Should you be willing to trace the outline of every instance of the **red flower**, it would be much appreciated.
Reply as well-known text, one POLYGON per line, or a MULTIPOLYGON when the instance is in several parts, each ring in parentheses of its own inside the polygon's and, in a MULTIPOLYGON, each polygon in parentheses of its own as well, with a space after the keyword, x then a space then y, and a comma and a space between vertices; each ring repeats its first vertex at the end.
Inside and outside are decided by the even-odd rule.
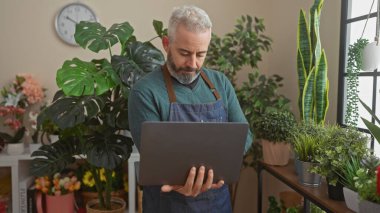
POLYGON ((377 169, 377 193, 380 197, 380 166, 378 166, 377 169))

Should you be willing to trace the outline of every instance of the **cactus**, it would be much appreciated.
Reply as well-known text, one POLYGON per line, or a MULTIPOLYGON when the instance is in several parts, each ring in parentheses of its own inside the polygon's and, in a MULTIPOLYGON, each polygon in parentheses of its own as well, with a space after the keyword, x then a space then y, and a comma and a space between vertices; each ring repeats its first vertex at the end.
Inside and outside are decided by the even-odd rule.
POLYGON ((305 12, 301 8, 299 17, 297 37, 297 67, 299 90, 298 104, 300 112, 300 119, 306 122, 313 122, 317 124, 324 124, 329 102, 328 101, 329 82, 327 76, 327 61, 325 51, 321 47, 321 43, 319 33, 320 16, 324 0, 316 0, 310 9, 309 20, 309 26, 306 17, 305 12))

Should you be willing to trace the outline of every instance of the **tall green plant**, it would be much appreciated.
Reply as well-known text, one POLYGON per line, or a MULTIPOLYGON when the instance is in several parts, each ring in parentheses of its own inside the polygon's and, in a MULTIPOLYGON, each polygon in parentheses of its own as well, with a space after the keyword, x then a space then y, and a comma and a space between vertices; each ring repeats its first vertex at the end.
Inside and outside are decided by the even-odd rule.
POLYGON ((244 65, 248 65, 252 68, 258 68, 257 64, 262 60, 261 51, 269 51, 272 40, 268 36, 264 35, 265 26, 263 20, 256 17, 253 20, 251 16, 247 15, 238 19, 233 32, 227 33, 224 37, 220 37, 213 33, 208 52, 207 58, 204 66, 224 72, 234 86, 236 86, 236 74, 244 65))
POLYGON ((360 38, 353 44, 349 46, 348 53, 347 66, 346 71, 347 69, 347 98, 346 107, 345 120, 345 124, 352 127, 356 127, 359 115, 358 112, 358 104, 359 100, 358 93, 359 93, 358 88, 358 73, 360 72, 362 65, 362 56, 364 47, 368 44, 368 40, 360 38))
POLYGON ((297 67, 299 90, 298 105, 299 107, 301 120, 308 122, 313 122, 319 124, 324 124, 326 114, 328 107, 328 98, 329 82, 327 76, 327 61, 324 49, 321 48, 321 43, 319 34, 320 16, 324 0, 316 0, 310 9, 309 20, 308 24, 304 10, 300 10, 297 35, 297 67))

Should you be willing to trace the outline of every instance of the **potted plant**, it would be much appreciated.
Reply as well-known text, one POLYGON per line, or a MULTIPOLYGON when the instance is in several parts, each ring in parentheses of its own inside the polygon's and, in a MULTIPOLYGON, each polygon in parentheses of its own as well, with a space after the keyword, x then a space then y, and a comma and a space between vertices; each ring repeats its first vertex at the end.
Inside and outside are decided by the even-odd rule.
MULTIPOLYGON (((132 150, 132 139, 124 134, 128 128, 128 96, 130 89, 137 80, 146 73, 163 64, 164 60, 162 53, 149 42, 139 42, 134 35, 132 26, 127 22, 112 25, 108 30, 98 23, 86 22, 81 22, 76 25, 75 38, 76 42, 82 47, 97 53, 102 50, 108 50, 110 54, 110 59, 95 59, 91 61, 83 61, 77 58, 65 61, 62 67, 57 71, 56 82, 60 89, 56 94, 52 104, 46 107, 38 117, 38 125, 42 125, 45 119, 49 119, 61 129, 58 141, 50 145, 44 145, 32 154, 34 158, 31 167, 32 175, 45 175, 60 171, 79 158, 85 161, 94 178, 98 199, 94 202, 87 202, 87 212, 93 211, 93 204, 98 206, 101 210, 107 211, 113 208, 111 201, 121 202, 119 211, 124 213, 125 201, 119 199, 111 198, 112 184, 112 172, 128 159, 132 150), (116 44, 120 45, 120 55, 112 55, 112 47, 116 44), (104 168, 105 184, 100 179, 99 168, 104 168)), ((156 31, 160 36, 164 32, 161 22, 153 21, 156 31)))
POLYGON ((0 139, 1 143, 6 144, 6 149, 8 154, 11 155, 20 155, 24 153, 24 144, 22 139, 23 139, 25 132, 25 127, 20 127, 22 128, 17 129, 14 135, 13 136, 7 133, 1 133, 0 131, 0 139))
POLYGON ((359 197, 357 188, 355 184, 357 173, 362 167, 361 163, 362 159, 359 159, 355 157, 351 157, 347 162, 345 162, 340 172, 338 172, 339 178, 339 180, 343 186, 343 189, 344 199, 347 207, 352 210, 356 212, 360 211, 359 210, 359 197))
POLYGON ((23 154, 25 149, 24 139, 29 139, 26 137, 33 133, 35 120, 33 114, 37 113, 40 107, 44 105, 44 100, 45 96, 44 92, 45 90, 31 74, 17 74, 11 84, 2 88, 1 95, 3 99, 0 103, 0 119, 2 119, 3 127, 0 133, 0 142, 7 144, 7 149, 9 154, 23 154))
POLYGON ((366 166, 359 169, 356 174, 355 181, 355 187, 357 188, 360 200, 359 205, 359 212, 376 213, 380 211, 380 167, 377 159, 377 167, 376 164, 371 164, 370 166, 366 165, 366 166))
POLYGON ((320 185, 321 177, 319 174, 313 173, 309 170, 314 167, 318 163, 316 159, 317 151, 319 147, 319 144, 325 135, 325 130, 323 126, 312 123, 302 123, 298 125, 298 126, 292 137, 292 144, 294 149, 295 155, 295 164, 296 170, 300 183, 307 186, 317 187, 320 185))
POLYGON ((324 139, 320 141, 320 145, 317 154, 317 158, 318 164, 313 167, 311 171, 315 172, 327 178, 328 186, 328 191, 330 199, 339 200, 344 200, 343 193, 343 187, 341 183, 339 178, 339 174, 341 174, 346 162, 347 162, 353 157, 360 159, 363 159, 368 152, 367 148, 368 138, 364 134, 353 128, 345 128, 335 125, 329 125, 325 127, 327 131, 324 139))
MULTIPOLYGON (((52 176, 37 177, 35 181, 35 186, 36 190, 41 191, 45 198, 45 212, 66 213, 75 213, 75 199, 74 192, 80 189, 81 183, 74 174, 75 173, 71 171, 67 172, 56 173, 52 176)), ((38 208, 42 208, 42 199, 41 195, 38 195, 36 200, 38 208)), ((39 212, 44 212, 42 209, 38 209, 39 212)))
MULTIPOLYGON (((268 76, 259 72, 258 65, 262 58, 262 52, 268 52, 271 48, 272 39, 265 35, 265 27, 263 19, 246 15, 240 17, 237 21, 235 28, 232 32, 228 33, 222 37, 213 34, 209 47, 207 57, 205 61, 205 66, 225 73, 235 88, 238 99, 244 113, 249 123, 252 133, 254 129, 252 124, 255 119, 259 118, 266 109, 269 108, 280 110, 289 110, 289 99, 279 93, 278 90, 282 85, 282 77, 278 75, 268 76), (236 81, 236 74, 245 66, 251 67, 248 74, 248 81, 243 82, 242 86, 237 86, 236 81)), ((244 166, 250 166, 256 168, 258 160, 262 159, 262 146, 255 140, 246 154, 244 160, 244 166)))
POLYGON ((327 75, 327 61, 325 52, 321 45, 319 30, 321 10, 322 10, 324 0, 315 0, 313 5, 310 9, 309 19, 309 23, 307 23, 307 19, 304 11, 300 10, 297 35, 297 65, 298 87, 298 104, 301 120, 307 122, 313 122, 317 124, 324 124, 327 110, 329 105, 328 98, 329 83, 327 75))
POLYGON ((292 113, 288 111, 273 111, 269 110, 260 117, 253 122, 254 132, 257 137, 261 139, 261 144, 263 148, 263 161, 268 164, 273 165, 285 165, 288 163, 290 156, 290 145, 288 141, 295 128, 295 119, 292 113))
POLYGON ((359 99, 358 94, 359 94, 358 87, 359 84, 358 79, 358 73, 361 71, 362 67, 363 51, 364 47, 368 44, 368 40, 360 38, 353 44, 349 46, 348 50, 347 67, 346 66, 347 74, 347 87, 346 91, 347 93, 346 97, 347 101, 346 104, 345 119, 345 123, 347 126, 356 127, 357 125, 357 121, 359 116, 358 103, 359 99))

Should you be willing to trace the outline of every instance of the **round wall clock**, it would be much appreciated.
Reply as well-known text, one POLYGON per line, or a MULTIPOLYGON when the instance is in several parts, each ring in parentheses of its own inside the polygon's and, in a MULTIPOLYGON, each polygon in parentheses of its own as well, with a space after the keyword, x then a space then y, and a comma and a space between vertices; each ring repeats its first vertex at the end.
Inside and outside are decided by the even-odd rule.
POLYGON ((62 40, 68 44, 77 46, 74 36, 75 30, 75 25, 81 21, 87 21, 96 22, 98 21, 96 15, 92 9, 86 5, 79 3, 70 3, 62 8, 59 12, 55 18, 55 28, 58 35, 62 40))

